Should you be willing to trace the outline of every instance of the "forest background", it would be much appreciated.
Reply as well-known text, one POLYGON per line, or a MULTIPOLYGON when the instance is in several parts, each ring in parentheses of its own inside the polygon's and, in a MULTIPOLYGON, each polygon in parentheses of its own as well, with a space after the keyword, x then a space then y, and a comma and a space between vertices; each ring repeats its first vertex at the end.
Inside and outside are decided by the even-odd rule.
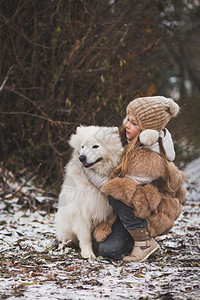
POLYGON ((70 151, 67 141, 78 125, 120 126, 125 114, 125 108, 129 101, 140 96, 163 95, 177 101, 181 108, 180 116, 172 121, 169 128, 174 138, 177 156, 176 162, 180 167, 183 163, 200 156, 200 89, 200 4, 199 0, 170 0, 166 1, 156 0, 57 0, 18 0, 0 0, 0 160, 2 166, 11 170, 16 174, 28 173, 37 174, 37 178, 41 184, 50 186, 56 190, 62 182, 64 167, 70 156, 70 151))

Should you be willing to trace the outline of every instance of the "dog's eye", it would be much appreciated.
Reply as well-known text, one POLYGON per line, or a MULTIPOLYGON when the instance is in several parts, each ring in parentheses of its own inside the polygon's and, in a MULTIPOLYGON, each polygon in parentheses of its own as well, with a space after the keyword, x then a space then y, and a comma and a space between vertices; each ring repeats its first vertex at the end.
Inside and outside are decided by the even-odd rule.
POLYGON ((100 145, 95 145, 91 148, 98 148, 99 146, 100 145))
POLYGON ((83 144, 82 147, 83 148, 84 148, 83 144))

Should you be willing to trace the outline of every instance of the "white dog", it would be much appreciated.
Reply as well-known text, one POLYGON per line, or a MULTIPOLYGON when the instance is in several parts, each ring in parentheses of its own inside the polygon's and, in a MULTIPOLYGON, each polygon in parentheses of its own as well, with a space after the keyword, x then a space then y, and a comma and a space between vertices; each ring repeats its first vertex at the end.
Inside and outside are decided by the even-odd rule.
POLYGON ((95 258, 92 248, 91 234, 96 225, 102 221, 106 221, 107 217, 112 213, 112 209, 108 202, 107 197, 101 192, 91 183, 88 180, 85 174, 84 168, 93 168, 98 175, 109 176, 110 172, 118 165, 120 155, 123 150, 117 127, 82 126, 77 128, 76 134, 72 135, 69 142, 70 146, 74 149, 71 160, 67 165, 65 169, 66 173, 59 199, 58 211, 56 215, 57 233, 58 239, 63 241, 70 240, 76 243, 78 239, 82 257, 87 258, 95 258))

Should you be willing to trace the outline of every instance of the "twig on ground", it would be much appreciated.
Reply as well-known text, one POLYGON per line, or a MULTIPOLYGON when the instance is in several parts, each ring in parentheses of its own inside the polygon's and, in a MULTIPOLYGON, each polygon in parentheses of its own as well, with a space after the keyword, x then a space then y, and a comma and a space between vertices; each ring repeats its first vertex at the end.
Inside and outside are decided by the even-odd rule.
POLYGON ((20 187, 15 190, 16 191, 12 193, 12 198, 14 196, 19 192, 21 192, 22 188, 26 185, 28 181, 32 179, 33 177, 38 171, 41 165, 41 162, 36 168, 27 179, 20 187))

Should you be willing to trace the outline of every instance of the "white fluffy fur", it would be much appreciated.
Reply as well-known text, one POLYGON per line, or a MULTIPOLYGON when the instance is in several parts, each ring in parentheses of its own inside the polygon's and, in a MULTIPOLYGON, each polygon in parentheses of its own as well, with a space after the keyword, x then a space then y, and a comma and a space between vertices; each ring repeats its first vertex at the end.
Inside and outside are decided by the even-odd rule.
POLYGON ((92 248, 91 234, 95 226, 102 221, 105 221, 112 211, 106 196, 102 193, 91 183, 86 178, 83 165, 79 160, 79 155, 85 155, 87 158, 87 163, 92 163, 102 156, 102 160, 92 166, 98 174, 105 176, 109 175, 113 168, 117 166, 119 162, 119 157, 123 149, 121 143, 117 127, 106 127, 90 126, 86 127, 82 126, 77 128, 76 134, 71 136, 69 143, 74 150, 71 159, 65 169, 65 178, 59 198, 59 207, 56 214, 57 238, 62 241, 71 240, 74 242, 79 242, 82 257, 87 258, 95 258, 92 248), (96 144, 95 148, 92 147, 96 144))
POLYGON ((141 143, 146 146, 150 146, 154 144, 158 140, 159 136, 159 132, 155 130, 149 129, 145 129, 147 130, 144 130, 140 133, 139 138, 141 143))
POLYGON ((123 125, 125 126, 128 122, 128 117, 127 114, 123 121, 123 125))
POLYGON ((170 98, 168 98, 169 105, 169 109, 172 116, 173 117, 177 116, 177 113, 178 115, 180 109, 178 104, 175 102, 170 98))

